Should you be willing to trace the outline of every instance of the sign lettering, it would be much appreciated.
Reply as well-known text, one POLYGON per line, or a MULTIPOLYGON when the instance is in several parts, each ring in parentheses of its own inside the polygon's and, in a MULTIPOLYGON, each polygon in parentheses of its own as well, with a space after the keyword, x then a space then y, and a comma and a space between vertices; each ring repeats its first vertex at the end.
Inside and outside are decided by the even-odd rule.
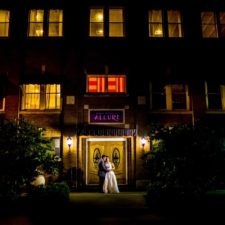
POLYGON ((90 117, 89 119, 90 123, 123 123, 124 119, 124 114, 123 110, 114 110, 110 111, 100 110, 90 110, 90 117))

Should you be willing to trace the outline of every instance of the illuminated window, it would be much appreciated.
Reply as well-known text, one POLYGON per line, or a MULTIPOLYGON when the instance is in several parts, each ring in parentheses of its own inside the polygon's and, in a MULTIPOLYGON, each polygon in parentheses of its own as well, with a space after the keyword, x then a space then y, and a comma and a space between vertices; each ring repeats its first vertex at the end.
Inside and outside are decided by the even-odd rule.
POLYGON ((0 112, 1 112, 5 111, 5 91, 6 81, 4 77, 2 76, 0 76, 1 80, 0 78, 0 112))
POLYGON ((209 82, 205 82, 206 100, 206 105, 208 110, 225 110, 225 85, 220 85, 217 83, 209 82))
POLYGON ((109 36, 112 37, 123 37, 124 35, 123 14, 123 10, 121 9, 109 9, 109 36))
POLYGON ((202 36, 205 38, 216 38, 218 37, 217 24, 216 14, 213 12, 202 12, 201 14, 202 30, 202 36))
POLYGON ((168 36, 171 37, 180 37, 184 36, 182 34, 182 28, 181 15, 179 11, 173 11, 171 10, 167 12, 168 20, 168 36))
POLYGON ((4 111, 5 109, 5 102, 4 91, 4 87, 0 86, 0 111, 4 111))
POLYGON ((55 152, 55 155, 60 157, 61 155, 60 144, 61 146, 60 141, 60 137, 51 137, 52 143, 53 143, 53 147, 55 152))
POLYGON ((40 107, 40 85, 34 84, 30 84, 28 85, 23 85, 23 90, 22 105, 22 109, 39 109, 40 107))
POLYGON ((126 93, 126 76, 124 75, 110 75, 106 76, 102 75, 88 75, 87 78, 87 92, 90 93, 126 93))
POLYGON ((166 85, 154 83, 152 86, 152 84, 150 85, 151 89, 151 108, 154 110, 190 110, 189 98, 187 85, 177 84, 166 85))
POLYGON ((51 36, 57 37, 58 36, 62 36, 63 34, 63 11, 61 10, 50 10, 49 13, 49 26, 48 35, 51 36))
POLYGON ((44 129, 42 133, 43 137, 44 137, 50 140, 51 142, 51 147, 53 151, 51 151, 51 154, 54 155, 59 156, 60 158, 61 154, 61 140, 60 142, 61 136, 61 132, 59 130, 51 129, 52 128, 48 129, 49 128, 45 129, 44 129))
POLYGON ((29 20, 29 25, 28 36, 31 37, 41 37, 45 36, 54 37, 59 37, 63 36, 63 11, 58 9, 53 9, 46 11, 45 11, 41 9, 35 10, 37 9, 32 9, 31 11, 30 9, 29 20), (49 14, 46 17, 45 13, 49 14), (44 19, 47 18, 47 21, 44 19))
POLYGON ((35 110, 56 109, 60 109, 61 101, 60 102, 61 96, 60 84, 45 84, 47 85, 41 84, 43 85, 35 84, 25 84, 27 85, 22 85, 22 91, 23 89, 22 96, 22 110, 35 110))
POLYGON ((0 10, 0 37, 8 37, 9 35, 9 29, 10 15, 10 11, 6 10, 0 10))
POLYGON ((46 109, 60 109, 60 93, 61 93, 60 89, 60 85, 56 84, 48 84, 45 86, 46 90, 46 109))
POLYGON ((104 16, 103 9, 90 9, 90 36, 104 36, 104 16))
POLYGON ((29 35, 30 37, 35 36, 35 37, 42 36, 43 36, 44 32, 43 28, 44 24, 44 10, 36 10, 32 9, 34 10, 30 10, 29 23, 29 35))
POLYGON ((0 98, 0 111, 5 111, 5 98, 1 97, 0 98))
POLYGON ((104 10, 104 8, 91 8, 90 11, 90 21, 89 32, 89 36, 94 37, 102 37, 106 36, 113 37, 123 37, 124 35, 124 24, 123 13, 123 9, 119 8, 111 8, 107 10, 104 10))
POLYGON ((108 92, 115 92, 124 93, 126 92, 125 85, 125 76, 117 76, 109 75, 107 81, 107 86, 108 92))
POLYGON ((88 92, 94 92, 94 93, 98 92, 102 93, 106 92, 106 87, 105 89, 106 83, 106 77, 104 76, 95 76, 90 75, 87 79, 88 79, 88 92))
POLYGON ((183 27, 181 15, 180 11, 174 10, 165 11, 161 10, 150 10, 149 13, 149 20, 148 18, 149 26, 149 36, 152 37, 163 37, 178 38, 183 37, 183 27))
POLYGON ((164 36, 163 29, 162 11, 163 10, 152 10, 150 11, 149 12, 149 36, 152 37, 162 37, 164 36))
POLYGON ((5 98, 0 96, 0 111, 4 111, 5 109, 5 98))

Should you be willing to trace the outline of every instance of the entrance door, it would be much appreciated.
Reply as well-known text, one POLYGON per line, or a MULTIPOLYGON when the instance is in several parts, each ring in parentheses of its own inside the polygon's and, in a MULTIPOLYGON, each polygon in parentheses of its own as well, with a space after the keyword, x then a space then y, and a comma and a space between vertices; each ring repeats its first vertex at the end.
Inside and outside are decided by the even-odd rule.
POLYGON ((117 178, 118 184, 127 184, 127 142, 125 138, 89 138, 91 139, 87 139, 86 158, 86 183, 87 185, 98 184, 99 182, 98 171, 98 162, 101 157, 103 154, 109 156, 111 162, 113 162, 115 166, 115 173, 117 178))

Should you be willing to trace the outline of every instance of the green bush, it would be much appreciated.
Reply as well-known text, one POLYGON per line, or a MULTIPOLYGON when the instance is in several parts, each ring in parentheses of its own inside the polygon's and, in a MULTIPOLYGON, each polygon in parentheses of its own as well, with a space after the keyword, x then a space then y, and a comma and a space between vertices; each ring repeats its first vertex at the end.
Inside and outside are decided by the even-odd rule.
POLYGON ((147 199, 149 204, 162 205, 170 204, 170 206, 178 204, 178 202, 185 202, 191 199, 196 199, 200 198, 209 190, 221 188, 225 188, 225 144, 224 146, 225 134, 224 129, 219 127, 215 127, 203 124, 196 124, 196 126, 182 125, 170 127, 161 127, 157 126, 155 130, 152 127, 152 132, 150 135, 153 146, 152 150, 143 155, 144 165, 149 172, 149 185, 147 188, 147 199))
POLYGON ((16 200, 22 192, 26 191, 26 189, 30 184, 32 180, 38 173, 37 168, 43 168, 46 172, 56 174, 59 170, 62 163, 58 158, 53 157, 54 152, 53 151, 52 144, 50 140, 42 135, 42 130, 35 126, 27 120, 22 119, 20 120, 9 120, 1 121, 0 126, 0 199, 16 200))
POLYGON ((62 182, 58 183, 52 183, 48 185, 38 186, 33 186, 30 191, 28 196, 29 202, 29 208, 30 216, 32 223, 32 224, 36 225, 43 224, 56 224, 61 223, 62 225, 65 219, 66 219, 63 215, 68 212, 69 206, 69 195, 70 191, 68 186, 65 182, 62 182))
POLYGON ((48 185, 35 186, 31 187, 31 189, 29 193, 29 197, 32 203, 33 201, 34 205, 35 203, 38 205, 42 204, 45 207, 51 207, 58 206, 58 204, 61 204, 68 203, 70 190, 68 186, 65 182, 60 182, 58 183, 52 183, 48 185))

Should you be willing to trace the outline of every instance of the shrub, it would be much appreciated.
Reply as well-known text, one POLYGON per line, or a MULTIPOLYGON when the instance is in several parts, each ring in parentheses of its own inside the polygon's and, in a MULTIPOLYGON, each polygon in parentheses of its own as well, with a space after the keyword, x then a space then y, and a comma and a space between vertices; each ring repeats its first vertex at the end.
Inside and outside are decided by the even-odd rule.
POLYGON ((57 206, 59 202, 60 204, 67 203, 69 200, 69 196, 70 190, 68 186, 65 182, 61 182, 57 183, 52 183, 48 185, 32 186, 29 193, 29 197, 32 203, 37 203, 37 205, 43 204, 44 208, 46 206, 50 206, 53 207, 57 202, 57 206))
POLYGON ((0 123, 0 199, 16 199, 20 196, 21 192, 25 190, 29 186, 31 181, 38 173, 38 168, 45 168, 49 171, 55 173, 58 169, 60 163, 58 159, 54 160, 53 156, 53 151, 50 140, 42 136, 42 130, 32 124, 26 120, 23 119, 19 120, 14 120, 10 121, 6 120, 0 123))
POLYGON ((182 125, 170 127, 157 127, 150 135, 153 142, 153 150, 142 156, 146 166, 145 167, 149 172, 149 179, 150 183, 147 189, 147 199, 150 204, 167 204, 167 202, 174 203, 193 198, 199 198, 205 194, 208 190, 220 188, 225 188, 225 149, 224 142, 225 134, 223 128, 208 126, 204 124, 196 124, 196 126, 182 125))

